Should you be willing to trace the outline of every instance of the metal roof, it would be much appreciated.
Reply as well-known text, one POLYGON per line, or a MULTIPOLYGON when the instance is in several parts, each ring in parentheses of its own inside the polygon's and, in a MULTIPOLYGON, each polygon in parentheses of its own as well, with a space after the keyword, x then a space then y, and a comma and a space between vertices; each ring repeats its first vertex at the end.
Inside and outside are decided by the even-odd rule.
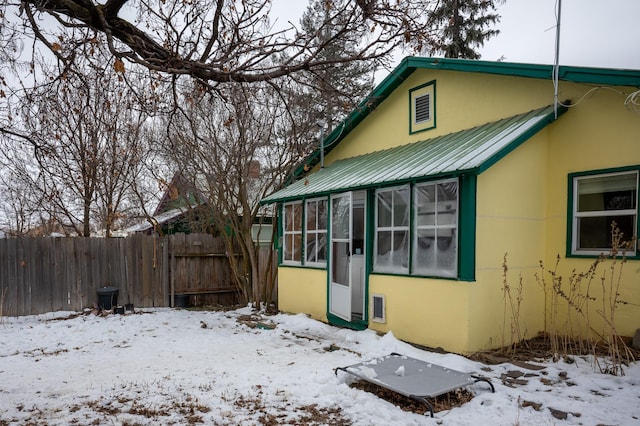
MULTIPOLYGON (((416 180, 448 175, 453 176, 466 172, 481 173, 554 120, 555 116, 553 105, 462 131, 393 148, 335 161, 326 167, 308 175, 271 195, 263 199, 261 203, 272 203, 376 186, 399 184, 416 180)), ((561 108, 558 113, 562 113, 567 109, 561 108)))

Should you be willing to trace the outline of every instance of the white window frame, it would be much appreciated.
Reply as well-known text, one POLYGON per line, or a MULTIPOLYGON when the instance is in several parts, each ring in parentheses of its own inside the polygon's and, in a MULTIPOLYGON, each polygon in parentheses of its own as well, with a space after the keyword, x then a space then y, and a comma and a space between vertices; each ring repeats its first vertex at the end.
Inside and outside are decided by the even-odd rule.
POLYGON ((377 189, 375 193, 375 222, 374 245, 373 257, 374 261, 373 270, 375 272, 405 274, 409 274, 409 258, 411 249, 410 245, 411 233, 411 187, 408 185, 377 189), (406 225, 394 225, 395 213, 395 209, 391 208, 391 226, 379 226, 379 202, 378 197, 380 193, 392 192, 392 207, 396 196, 394 193, 400 190, 406 190, 408 198, 407 203, 407 214, 408 216, 406 225), (397 258, 406 258, 406 266, 392 264, 390 265, 382 265, 379 263, 378 248, 378 234, 381 232, 391 232, 391 247, 389 252, 389 256, 392 261, 397 258), (394 238, 395 233, 399 233, 404 232, 407 236, 405 257, 397 253, 393 246, 394 238))
MULTIPOLYGON (((458 275, 458 254, 459 250, 458 243, 459 208, 460 190, 458 179, 447 179, 445 180, 434 181, 415 184, 413 187, 414 194, 412 199, 414 218, 412 254, 412 274, 419 275, 434 276, 452 278, 458 275), (430 230, 434 232, 434 244, 437 244, 438 238, 438 233, 449 233, 453 239, 453 244, 455 244, 455 258, 452 270, 445 270, 436 268, 429 270, 417 270, 418 242, 418 235, 420 230, 430 230), (431 186, 437 188, 434 192, 435 196, 435 206, 433 213, 434 217, 433 224, 419 224, 418 218, 420 205, 418 203, 416 193, 420 188, 431 186), (449 183, 456 183, 456 198, 455 202, 451 200, 443 201, 438 200, 438 195, 437 186, 449 183), (449 212, 453 211, 455 218, 455 223, 439 223, 438 217, 442 215, 441 211, 449 212)), ((437 265, 438 250, 434 250, 435 261, 437 265)))
POLYGON ((326 256, 328 255, 328 235, 327 231, 329 203, 327 198, 313 198, 305 201, 305 223, 304 229, 305 265, 312 266, 317 266, 326 267, 326 256), (324 253, 325 259, 320 261, 317 260, 318 258, 319 248, 317 244, 313 246, 314 253, 309 252, 309 235, 314 235, 316 241, 320 241, 320 236, 324 234, 325 248, 324 253), (324 221, 324 228, 321 228, 320 223, 320 218, 318 206, 319 203, 324 203, 325 207, 324 212, 325 216, 324 221), (311 216, 309 209, 309 204, 315 204, 315 214, 311 216), (308 225, 309 220, 313 220, 315 224, 314 229, 309 229, 308 225), (313 254, 313 259, 316 259, 315 261, 309 260, 310 254, 313 254))
MULTIPOLYGON (((638 192, 640 189, 639 177, 640 173, 638 170, 628 170, 630 171, 610 172, 606 173, 577 175, 572 177, 572 188, 573 196, 571 201, 572 205, 571 209, 572 215, 571 228, 571 255, 579 255, 598 256, 604 253, 610 253, 610 248, 606 247, 598 248, 579 248, 579 241, 580 232, 579 225, 579 218, 600 217, 633 216, 633 232, 636 237, 638 234, 637 226, 639 197, 638 192), (578 212, 579 190, 579 184, 588 180, 621 175, 631 175, 635 175, 636 183, 636 190, 635 209, 586 211, 582 212, 578 212)), ((636 245, 631 253, 626 254, 632 256, 636 254, 636 245)), ((627 236, 622 239, 629 240, 634 236, 627 236)))
POLYGON ((292 265, 301 265, 304 254, 303 245, 303 205, 302 200, 283 204, 283 215, 282 224, 283 230, 282 234, 283 238, 282 247, 282 263, 292 265), (295 216, 297 206, 300 216, 299 222, 300 226, 298 230, 296 227, 296 218, 293 217, 294 222, 292 227, 288 231, 288 221, 291 217, 286 213, 289 207, 293 209, 293 213, 295 216), (300 240, 300 246, 298 250, 299 259, 295 259, 296 249, 296 240, 300 240), (288 247, 287 242, 290 238, 291 242, 291 247, 288 247), (286 257, 289 249, 291 254, 289 258, 286 257))

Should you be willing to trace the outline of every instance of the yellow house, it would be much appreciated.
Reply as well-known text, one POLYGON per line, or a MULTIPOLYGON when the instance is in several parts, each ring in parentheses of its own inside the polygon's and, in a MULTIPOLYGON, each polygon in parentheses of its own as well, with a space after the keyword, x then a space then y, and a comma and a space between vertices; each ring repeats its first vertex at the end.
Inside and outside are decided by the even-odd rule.
POLYGON ((498 347, 555 327, 575 334, 572 314, 597 333, 614 314, 618 335, 631 336, 640 326, 640 252, 637 244, 640 160, 640 71, 427 58, 407 57, 324 141, 324 145, 305 161, 290 184, 262 201, 279 204, 279 232, 278 303, 281 311, 306 314, 335 325, 393 333, 396 337, 413 343, 463 353, 498 347), (578 274, 589 269, 601 253, 611 253, 611 225, 613 221, 633 247, 624 252, 626 264, 619 258, 614 267, 623 267, 621 278, 600 278, 610 267, 600 264, 592 281, 578 274), (574 312, 560 305, 573 297, 574 312))

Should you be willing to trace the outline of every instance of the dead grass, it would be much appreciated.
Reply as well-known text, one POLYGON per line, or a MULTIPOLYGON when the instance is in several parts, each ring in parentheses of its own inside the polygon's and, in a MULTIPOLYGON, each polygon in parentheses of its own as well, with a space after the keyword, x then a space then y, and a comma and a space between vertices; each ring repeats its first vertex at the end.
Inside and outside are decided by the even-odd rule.
MULTIPOLYGON (((425 404, 421 402, 368 382, 359 380, 352 383, 350 386, 373 394, 386 401, 397 406, 405 411, 429 416, 429 412, 425 404)), ((434 398, 428 399, 432 405, 434 413, 449 410, 453 408, 461 406, 474 398, 473 393, 464 388, 446 393, 434 398)))

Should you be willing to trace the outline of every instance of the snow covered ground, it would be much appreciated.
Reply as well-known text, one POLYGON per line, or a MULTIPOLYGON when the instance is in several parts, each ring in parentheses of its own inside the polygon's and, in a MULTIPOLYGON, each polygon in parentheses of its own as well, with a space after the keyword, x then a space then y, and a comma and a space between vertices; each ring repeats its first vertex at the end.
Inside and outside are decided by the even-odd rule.
POLYGON ((0 318, 0 425, 139 425, 162 424, 253 425, 301 424, 408 425, 640 425, 640 363, 629 366, 622 377, 594 373, 589 359, 578 358, 576 363, 545 363, 542 370, 535 371, 508 364, 485 366, 460 356, 422 351, 400 341, 391 334, 380 336, 371 331, 357 331, 335 328, 299 315, 278 315, 266 317, 257 325, 249 319, 250 309, 222 312, 158 309, 136 314, 101 316, 87 315, 70 318, 68 312, 16 318, 0 318), (355 379, 340 371, 335 376, 334 369, 391 353, 395 352, 465 372, 482 374, 492 379, 497 391, 493 394, 483 382, 469 387, 475 396, 463 406, 436 413, 434 418, 407 412, 371 393, 348 386, 355 379), (512 387, 503 384, 502 375, 518 376, 515 371, 524 373, 512 387), (564 421, 554 417, 551 408, 568 414, 564 421))

